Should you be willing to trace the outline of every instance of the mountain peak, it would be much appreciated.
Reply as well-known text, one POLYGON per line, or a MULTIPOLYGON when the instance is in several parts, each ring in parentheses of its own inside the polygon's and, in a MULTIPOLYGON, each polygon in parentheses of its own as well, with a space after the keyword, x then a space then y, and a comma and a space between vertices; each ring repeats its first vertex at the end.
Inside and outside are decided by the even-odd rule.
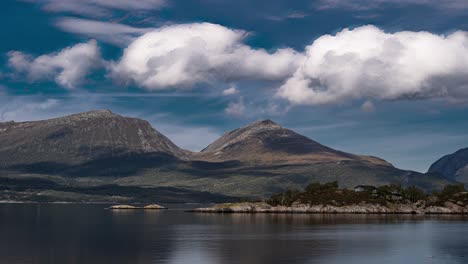
POLYGON ((460 181, 468 184, 468 148, 464 148, 459 150, 454 153, 447 155, 441 158, 431 165, 427 173, 438 173, 442 175, 448 179, 460 181))
POLYGON ((250 124, 243 128, 259 128, 280 129, 282 128, 280 125, 273 121, 269 119, 264 119, 266 120, 262 120, 254 122, 250 124))
POLYGON ((293 160, 301 162, 305 160, 330 160, 334 161, 341 160, 358 159, 358 157, 329 148, 291 130, 282 127, 273 121, 268 119, 255 122, 241 128, 230 131, 225 134, 202 151, 205 153, 211 153, 216 158, 222 160, 263 160, 269 162, 273 160, 289 161, 293 160))
POLYGON ((98 110, 93 110, 85 112, 74 114, 70 116, 75 117, 86 117, 90 118, 95 117, 114 117, 119 115, 114 114, 111 110, 105 109, 100 109, 98 110))

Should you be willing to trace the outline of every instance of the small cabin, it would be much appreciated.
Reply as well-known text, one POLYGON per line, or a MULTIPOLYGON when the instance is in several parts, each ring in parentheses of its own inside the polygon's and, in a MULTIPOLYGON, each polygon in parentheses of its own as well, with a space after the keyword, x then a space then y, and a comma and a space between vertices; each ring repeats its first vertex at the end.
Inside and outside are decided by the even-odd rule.
POLYGON ((372 192, 372 193, 377 191, 377 188, 375 186, 367 185, 359 185, 355 187, 354 186, 354 191, 357 192, 372 192))

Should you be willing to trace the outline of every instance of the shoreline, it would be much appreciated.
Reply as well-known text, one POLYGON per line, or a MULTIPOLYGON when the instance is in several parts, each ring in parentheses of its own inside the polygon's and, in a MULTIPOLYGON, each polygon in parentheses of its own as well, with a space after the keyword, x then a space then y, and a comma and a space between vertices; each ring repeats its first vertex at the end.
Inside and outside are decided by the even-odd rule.
POLYGON ((448 202, 443 206, 427 206, 422 202, 411 204, 394 204, 387 206, 372 204, 364 204, 340 206, 326 205, 314 205, 298 204, 291 206, 272 206, 265 203, 248 203, 226 204, 219 204, 211 207, 203 208, 197 208, 185 212, 198 213, 235 214, 363 214, 413 215, 468 215, 468 206, 464 207, 448 202))

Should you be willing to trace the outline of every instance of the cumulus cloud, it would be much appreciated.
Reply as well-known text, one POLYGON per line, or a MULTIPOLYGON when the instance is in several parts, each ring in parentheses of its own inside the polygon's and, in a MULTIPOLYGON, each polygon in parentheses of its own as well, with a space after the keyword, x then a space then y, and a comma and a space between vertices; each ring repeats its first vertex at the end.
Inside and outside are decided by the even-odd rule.
POLYGON ((227 96, 232 95, 238 94, 239 92, 239 90, 235 87, 233 86, 229 88, 224 90, 223 93, 223 95, 227 96))
POLYGON ((24 0, 26 1, 41 4, 44 10, 51 12, 67 12, 81 15, 97 17, 102 16, 110 16, 112 11, 112 10, 135 11, 143 11, 159 9, 166 4, 165 0, 89 0, 24 0))
POLYGON ((301 55, 291 49, 279 49, 274 52, 269 52, 263 49, 254 49, 242 42, 248 34, 246 31, 229 29, 220 25, 206 23, 195 23, 166 26, 139 37, 126 48, 122 58, 112 66, 112 76, 121 81, 134 83, 150 90, 173 88, 190 87, 197 83, 228 82, 243 79, 281 80, 291 75, 299 63, 301 55))
POLYGON ((345 9, 359 10, 363 11, 368 10, 384 7, 384 5, 420 5, 429 6, 441 9, 454 9, 452 10, 468 9, 468 3, 464 0, 355 0, 351 1, 347 0, 321 0, 317 2, 316 7, 321 10, 338 8, 345 9))
POLYGON ((59 85, 66 88, 71 89, 82 83, 87 74, 92 70, 102 66, 103 62, 101 58, 99 49, 96 41, 92 40, 86 43, 81 43, 71 47, 66 48, 57 53, 53 53, 37 57, 18 51, 12 51, 8 52, 8 63, 10 68, 14 70, 16 74, 23 75, 31 82, 49 80, 53 80, 59 85))
POLYGON ((312 105, 338 103, 359 99, 410 99, 433 98, 468 98, 468 33, 459 31, 448 35, 437 35, 426 32, 407 32, 387 33, 373 26, 364 26, 353 30, 345 29, 335 35, 326 35, 319 38, 306 48, 305 61, 292 76, 278 90, 277 95, 295 104, 307 104, 312 105))
POLYGON ((147 32, 154 30, 153 28, 137 28, 117 23, 96 21, 95 20, 67 17, 65 18, 61 18, 57 20, 56 25, 61 29, 67 32, 83 35, 101 41, 119 46, 125 47, 137 38, 147 32))

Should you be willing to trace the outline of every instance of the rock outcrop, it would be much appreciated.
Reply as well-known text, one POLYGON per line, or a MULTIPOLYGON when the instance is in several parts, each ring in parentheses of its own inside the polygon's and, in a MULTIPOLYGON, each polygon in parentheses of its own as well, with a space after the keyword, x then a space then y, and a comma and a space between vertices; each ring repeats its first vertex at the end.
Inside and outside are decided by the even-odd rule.
POLYGON ((124 205, 115 205, 111 206, 108 208, 106 209, 113 210, 135 210, 139 209, 148 210, 156 210, 167 209, 166 207, 156 204, 149 204, 151 205, 142 206, 124 205))
POLYGON ((363 203, 355 205, 338 206, 328 205, 318 205, 296 204, 289 206, 272 206, 266 203, 261 202, 257 203, 235 203, 221 204, 206 208, 198 208, 190 211, 192 212, 201 213, 289 213, 312 214, 468 214, 468 206, 461 206, 447 202, 444 206, 426 206, 424 202, 421 201, 413 204, 394 204, 384 205, 363 203))

